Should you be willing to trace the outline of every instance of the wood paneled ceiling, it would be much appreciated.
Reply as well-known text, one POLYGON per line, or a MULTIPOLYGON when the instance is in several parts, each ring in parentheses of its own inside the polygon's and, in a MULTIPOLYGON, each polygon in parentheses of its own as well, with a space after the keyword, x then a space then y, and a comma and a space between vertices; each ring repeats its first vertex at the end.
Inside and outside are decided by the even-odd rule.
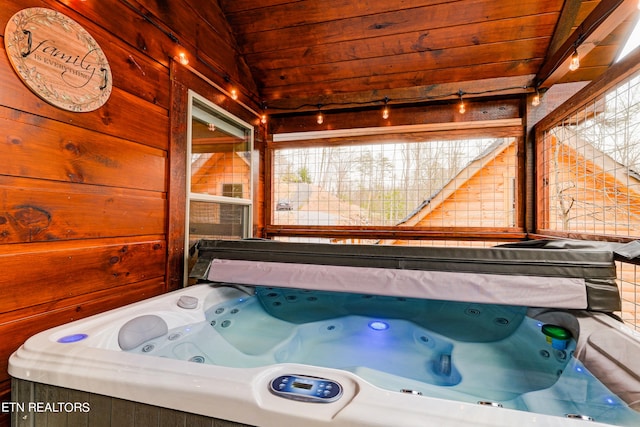
POLYGON ((530 92, 537 86, 543 89, 558 82, 591 80, 601 74, 613 63, 636 19, 638 0, 602 0, 598 1, 562 0, 223 0, 218 1, 236 38, 240 56, 249 66, 258 87, 260 97, 271 113, 311 110, 322 104, 322 109, 347 108, 377 103, 388 97, 390 105, 456 98, 461 90, 465 97, 491 96, 530 92), (576 47, 581 56, 581 69, 568 72, 568 60, 576 47))

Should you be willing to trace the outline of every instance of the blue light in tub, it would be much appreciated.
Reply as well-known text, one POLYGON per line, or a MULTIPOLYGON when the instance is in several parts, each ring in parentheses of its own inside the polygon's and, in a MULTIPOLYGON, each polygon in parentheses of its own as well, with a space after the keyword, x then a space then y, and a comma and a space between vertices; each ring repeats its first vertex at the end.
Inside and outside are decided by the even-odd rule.
POLYGON ((57 340, 58 343, 74 343, 85 339, 89 336, 87 334, 79 333, 78 334, 74 334, 65 336, 62 337, 57 340))
POLYGON ((375 320, 368 323, 368 326, 372 329, 377 331, 381 331, 386 330, 389 328, 389 324, 385 322, 377 320, 375 320))

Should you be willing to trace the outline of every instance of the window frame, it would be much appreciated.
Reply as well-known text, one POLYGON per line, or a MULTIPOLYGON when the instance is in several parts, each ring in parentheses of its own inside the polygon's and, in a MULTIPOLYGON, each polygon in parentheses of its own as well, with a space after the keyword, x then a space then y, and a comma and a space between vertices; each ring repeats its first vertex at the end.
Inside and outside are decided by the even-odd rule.
MULTIPOLYGON (((522 131, 522 120, 518 118, 508 119, 450 123, 433 123, 422 125, 391 126, 382 128, 354 129, 277 134, 273 135, 273 143, 267 147, 271 180, 273 178, 275 151, 288 148, 303 148, 313 146, 337 146, 343 144, 364 144, 374 135, 378 143, 397 142, 399 135, 414 132, 423 136, 425 141, 448 139, 464 139, 502 137, 514 137, 517 153, 515 191, 517 195, 515 202, 517 205, 514 214, 515 223, 513 227, 411 227, 389 226, 329 226, 285 225, 275 224, 270 216, 265 228, 265 238, 316 238, 320 237, 332 239, 337 243, 355 243, 373 240, 401 239, 414 240, 442 240, 455 239, 471 241, 495 240, 500 241, 514 241, 526 238, 525 219, 525 189, 526 181, 524 159, 525 146, 522 131), (456 125, 456 132, 452 131, 452 125, 456 125)), ((273 199, 273 182, 268 182, 270 195, 273 199)), ((269 205, 266 210, 274 208, 269 205)))
MULTIPOLYGON (((245 207, 242 217, 242 238, 251 238, 253 230, 253 216, 254 202, 252 198, 254 194, 254 163, 253 159, 254 153, 254 126, 231 113, 190 89, 188 93, 186 154, 185 177, 185 192, 186 196, 185 213, 185 241, 184 264, 187 268, 190 255, 189 239, 191 234, 189 230, 190 218, 190 201, 216 203, 221 206, 230 205, 245 207), (245 131, 244 135, 247 139, 247 150, 250 154, 249 164, 248 189, 249 198, 236 197, 192 192, 191 180, 192 150, 192 121, 196 108, 202 109, 204 108, 212 110, 245 131), (195 104, 200 104, 200 108, 195 104)), ((189 272, 185 272, 184 279, 186 284, 189 272)), ((230 125, 220 123, 221 127, 226 129, 230 125)), ((227 183, 231 185, 239 185, 234 183, 227 183)))

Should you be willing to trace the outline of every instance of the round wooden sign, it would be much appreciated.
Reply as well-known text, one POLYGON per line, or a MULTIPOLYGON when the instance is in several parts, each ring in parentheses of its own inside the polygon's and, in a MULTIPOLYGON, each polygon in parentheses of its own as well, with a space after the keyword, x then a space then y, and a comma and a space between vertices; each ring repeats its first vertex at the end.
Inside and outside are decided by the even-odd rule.
POLYGON ((6 51, 13 68, 27 86, 35 93, 50 104, 69 111, 80 112, 92 111, 102 106, 109 98, 112 88, 111 71, 105 55, 95 40, 77 22, 54 10, 43 8, 28 8, 18 12, 10 19, 5 29, 4 38, 6 51))

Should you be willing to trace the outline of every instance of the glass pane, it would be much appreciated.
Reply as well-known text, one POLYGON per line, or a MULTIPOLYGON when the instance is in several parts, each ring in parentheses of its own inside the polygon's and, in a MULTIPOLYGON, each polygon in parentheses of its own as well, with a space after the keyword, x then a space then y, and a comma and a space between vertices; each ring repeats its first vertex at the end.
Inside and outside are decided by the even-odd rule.
POLYGON ((243 128, 224 118, 215 111, 194 105, 192 118, 191 175, 191 193, 206 194, 216 196, 229 196, 250 199, 251 157, 250 139, 247 129, 243 128), (241 191, 233 190, 233 194, 224 194, 228 185, 241 191))

